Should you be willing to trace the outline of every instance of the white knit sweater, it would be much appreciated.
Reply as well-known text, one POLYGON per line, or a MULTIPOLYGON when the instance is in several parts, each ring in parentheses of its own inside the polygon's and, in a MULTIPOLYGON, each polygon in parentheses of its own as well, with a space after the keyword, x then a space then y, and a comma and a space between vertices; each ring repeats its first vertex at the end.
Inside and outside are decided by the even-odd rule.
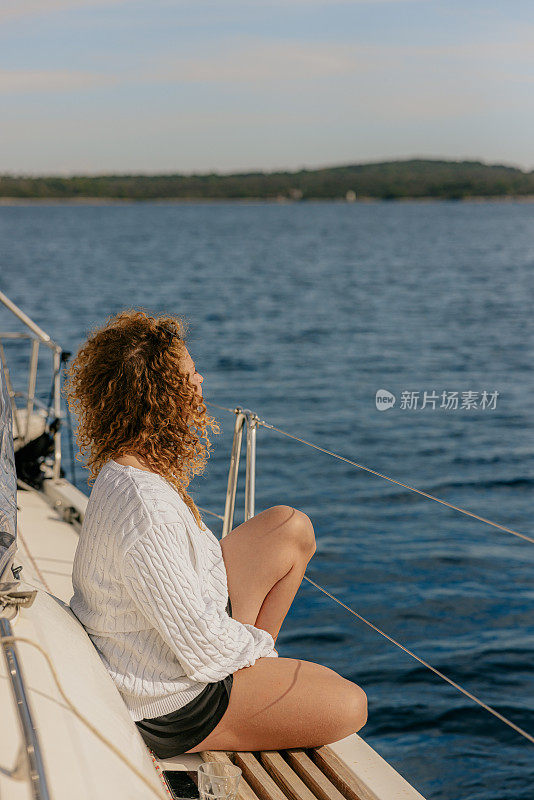
POLYGON ((199 527, 193 515, 174 487, 162 476, 109 460, 102 468, 93 485, 75 554, 72 574, 74 593, 69 605, 88 633, 122 696, 134 721, 159 716, 181 708, 201 692, 208 683, 218 681, 239 669, 253 665, 259 657, 276 657, 274 640, 269 632, 231 618, 226 611, 228 597, 227 576, 219 539, 204 525, 199 527))

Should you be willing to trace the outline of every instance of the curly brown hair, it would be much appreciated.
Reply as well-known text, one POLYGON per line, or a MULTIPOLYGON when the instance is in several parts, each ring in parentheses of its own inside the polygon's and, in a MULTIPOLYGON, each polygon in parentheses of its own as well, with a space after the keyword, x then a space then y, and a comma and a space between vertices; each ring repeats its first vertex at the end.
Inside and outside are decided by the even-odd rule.
POLYGON ((81 452, 75 457, 90 469, 88 484, 92 485, 104 463, 132 452, 139 453, 150 469, 167 479, 178 492, 200 525, 202 521, 197 506, 186 490, 193 475, 203 472, 212 446, 207 432, 220 433, 219 423, 207 414, 206 407, 184 369, 188 323, 184 317, 167 313, 153 317, 142 309, 127 309, 108 317, 103 327, 94 327, 67 370, 64 393, 70 407, 78 416, 76 439, 81 452))

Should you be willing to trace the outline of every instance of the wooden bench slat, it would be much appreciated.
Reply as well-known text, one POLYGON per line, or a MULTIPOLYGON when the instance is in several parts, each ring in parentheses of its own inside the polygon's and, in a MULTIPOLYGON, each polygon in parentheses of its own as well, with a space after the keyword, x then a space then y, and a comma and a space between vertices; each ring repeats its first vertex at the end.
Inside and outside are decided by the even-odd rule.
POLYGON ((369 796, 365 790, 357 776, 331 749, 328 744, 316 748, 312 748, 308 751, 312 759, 327 776, 338 789, 349 800, 368 800, 369 796))
POLYGON ((302 749, 289 749, 284 751, 288 758, 289 763, 294 770, 302 779, 319 800, 346 800, 346 798, 335 786, 331 781, 319 768, 302 749))
POLYGON ((225 751, 201 751, 200 754, 204 762, 230 763, 233 763, 229 753, 225 751))
POLYGON ((295 772, 278 751, 260 751, 260 760, 285 794, 289 800, 317 800, 316 796, 306 785, 295 772))
POLYGON ((240 763, 235 762, 235 753, 228 754, 226 751, 202 751, 201 755, 204 761, 223 763, 234 763, 242 769, 242 777, 240 781, 236 800, 259 800, 258 796, 251 787, 246 778, 245 771, 240 763), (229 756, 234 756, 234 759, 229 756))
POLYGON ((234 763, 242 769, 243 776, 252 789, 257 795, 260 800, 287 800, 287 798, 258 760, 251 752, 243 752, 237 751, 234 757, 234 763))

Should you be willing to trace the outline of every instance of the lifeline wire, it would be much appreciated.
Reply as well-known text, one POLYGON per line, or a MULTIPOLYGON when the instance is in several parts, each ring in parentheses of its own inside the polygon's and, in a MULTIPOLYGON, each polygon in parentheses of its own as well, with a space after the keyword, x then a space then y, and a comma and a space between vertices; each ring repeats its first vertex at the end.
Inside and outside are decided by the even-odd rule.
POLYGON ((320 590, 345 608, 351 613, 366 624, 391 642, 414 658, 419 662, 472 700, 486 710, 534 744, 534 736, 530 734, 481 700, 448 677, 391 637, 330 593, 305 575, 303 577, 320 590))
MULTIPOLYGON (((444 674, 366 619, 304 574, 305 579, 367 625, 401 649, 423 665, 501 721, 513 729, 533 744, 534 736, 533 736, 444 674)), ((460 508, 452 505, 440 499, 397 481, 307 441, 279 429, 262 420, 257 419, 256 423, 277 431, 282 434, 370 472, 427 497, 503 530, 518 536, 534 543, 534 539, 505 527, 460 508)), ((229 409, 211 402, 207 404, 235 414, 238 409, 229 409)))
MULTIPOLYGON (((471 693, 397 641, 345 604, 307 576, 303 575, 305 579, 367 625, 394 644, 462 693, 531 742, 534 743, 534 737, 530 734, 471 693)), ((150 785, 144 776, 116 749, 114 745, 104 738, 100 733, 75 707, 63 692, 60 682, 54 667, 48 655, 41 646, 32 640, 25 637, 15 636, 6 637, 0 636, 0 641, 8 642, 13 641, 25 641, 40 650, 47 660, 55 681, 61 694, 70 708, 105 744, 109 744, 112 750, 126 763, 133 768, 137 775, 142 778, 146 784, 150 785)), ((25 582, 37 589, 42 588, 27 581, 25 582)))
MULTIPOLYGON (((300 442, 343 461, 387 480, 460 512, 499 529, 505 532, 521 538, 534 544, 534 538, 521 533, 461 508, 441 499, 398 481, 358 463, 289 433, 278 428, 263 420, 257 419, 257 424, 270 429, 276 431, 285 436, 300 442)), ((211 405, 234 414, 237 409, 229 409, 210 402, 204 401, 207 405, 211 405)))

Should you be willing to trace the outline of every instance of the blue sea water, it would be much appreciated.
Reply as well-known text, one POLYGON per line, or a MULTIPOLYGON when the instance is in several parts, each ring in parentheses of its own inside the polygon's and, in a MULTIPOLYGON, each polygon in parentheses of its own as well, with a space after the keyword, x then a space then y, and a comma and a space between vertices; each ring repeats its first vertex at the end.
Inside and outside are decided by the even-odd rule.
MULTIPOLYGON (((67 350, 75 352, 92 328, 127 306, 186 315, 190 323, 190 350, 204 378, 204 397, 225 407, 246 406, 277 427, 480 516, 533 536, 534 442, 532 420, 532 274, 534 266, 534 206, 520 203, 385 202, 369 204, 313 203, 62 205, 0 207, 1 289, 67 350), (387 390, 397 397, 392 409, 379 411, 374 400, 377 390, 387 390), (440 407, 442 392, 458 392, 459 408, 440 407), (498 392, 493 407, 479 407, 483 392, 498 392), (467 392, 476 392, 476 407, 461 408, 467 392), (417 392, 417 407, 406 407, 402 397, 417 392), (421 408, 424 392, 439 399, 421 408)), ((304 510, 314 523, 318 547, 306 574, 350 607, 520 726, 534 734, 532 576, 534 545, 263 427, 258 432, 256 511, 284 502, 304 510)), ((363 686, 369 699, 369 721, 360 734, 429 800, 527 800, 534 796, 533 746, 304 580, 278 637, 279 655, 318 661, 363 686)), ((191 492, 200 506, 223 513, 233 415, 210 408, 223 426, 205 474, 191 483, 191 492)), ((15 379, 24 374, 28 352, 19 343, 6 344, 15 379)), ((72 476, 67 435, 63 436, 66 476, 72 476)), ((37 386, 42 400, 48 397, 50 374, 37 386)), ((88 494, 86 479, 77 463, 76 484, 88 494)), ((0 311, 1 330, 14 329, 9 315, 0 311)), ((219 535, 218 519, 204 515, 207 525, 219 535)), ((241 494, 234 525, 243 520, 241 494)), ((43 352, 43 367, 52 360, 43 352)))

